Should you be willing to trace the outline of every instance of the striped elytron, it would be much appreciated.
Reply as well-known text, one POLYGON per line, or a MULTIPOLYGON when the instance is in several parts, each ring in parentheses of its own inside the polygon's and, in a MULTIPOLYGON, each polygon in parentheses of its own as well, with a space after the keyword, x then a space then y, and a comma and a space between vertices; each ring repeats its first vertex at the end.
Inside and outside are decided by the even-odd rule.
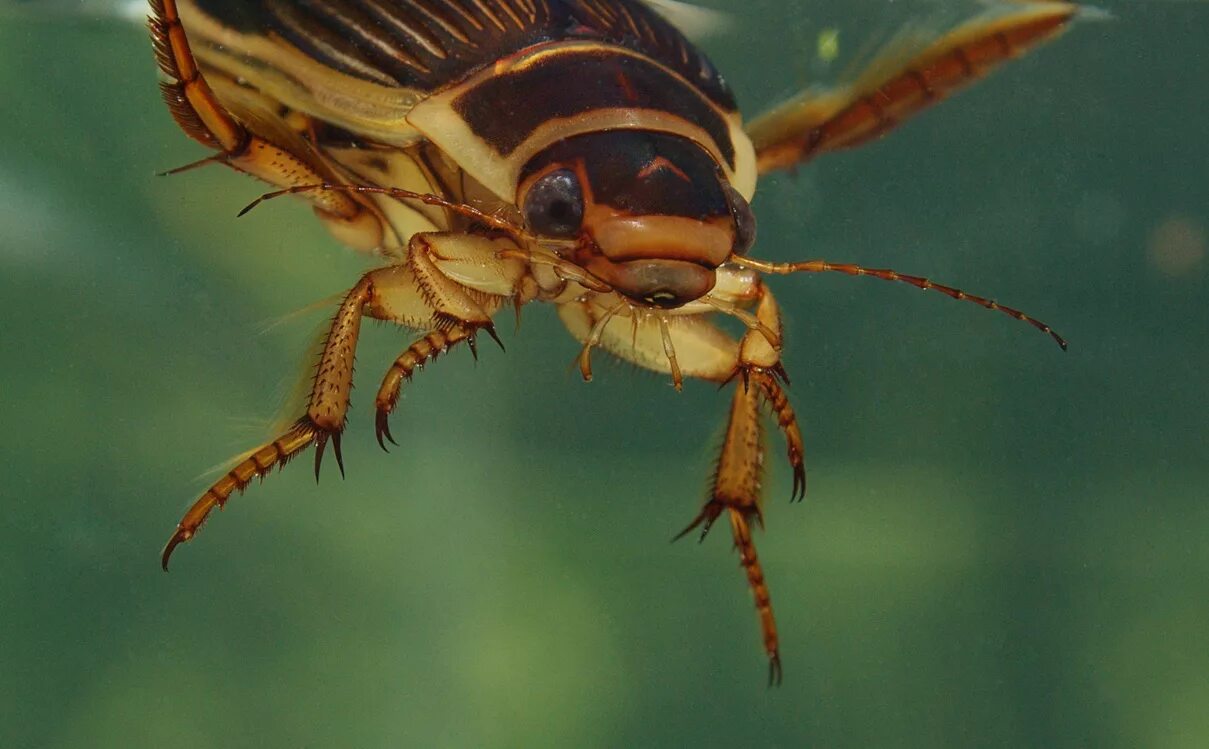
POLYGON ((502 310, 535 302, 553 303, 569 331, 583 344, 578 366, 589 379, 594 348, 672 377, 677 389, 685 376, 732 385, 729 421, 710 497, 685 534, 726 515, 758 610, 772 681, 782 676, 776 625, 750 526, 761 521, 762 411, 771 411, 787 443, 795 500, 805 493, 802 438, 786 393, 779 311, 762 275, 830 271, 901 281, 1007 313, 1061 339, 1045 325, 1013 309, 912 275, 820 261, 776 265, 750 256, 756 225, 750 207, 758 176, 879 137, 900 121, 1066 28, 1081 8, 1068 2, 1003 3, 945 33, 896 43, 846 86, 803 94, 744 127, 731 92, 716 68, 680 33, 673 19, 693 9, 660 0, 152 0, 151 29, 169 108, 184 132, 216 152, 204 161, 224 164, 310 202, 317 216, 342 243, 381 258, 383 264, 354 283, 336 312, 320 356, 308 405, 292 427, 226 472, 185 514, 162 554, 164 569, 175 546, 192 538, 211 511, 254 480, 314 446, 316 475, 329 442, 339 464, 357 338, 363 317, 387 321, 421 333, 389 368, 376 397, 378 443, 393 442, 388 422, 403 385, 421 365, 484 331, 498 342, 492 320, 502 310), (717 314, 737 318, 748 331, 736 341, 713 324, 717 314))

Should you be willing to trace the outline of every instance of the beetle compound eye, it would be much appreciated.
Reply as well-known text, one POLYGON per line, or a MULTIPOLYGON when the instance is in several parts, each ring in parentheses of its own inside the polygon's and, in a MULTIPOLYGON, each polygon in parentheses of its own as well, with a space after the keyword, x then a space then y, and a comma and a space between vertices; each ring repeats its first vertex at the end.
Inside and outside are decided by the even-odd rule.
POLYGON ((564 169, 552 172, 538 180, 530 189, 525 201, 524 212, 526 223, 531 230, 543 236, 560 237, 574 237, 582 226, 584 212, 583 195, 577 176, 572 171, 564 169))
POLYGON ((733 187, 726 185, 725 189, 735 224, 735 244, 732 252, 738 255, 744 255, 754 244, 757 236, 756 219, 747 200, 733 187))

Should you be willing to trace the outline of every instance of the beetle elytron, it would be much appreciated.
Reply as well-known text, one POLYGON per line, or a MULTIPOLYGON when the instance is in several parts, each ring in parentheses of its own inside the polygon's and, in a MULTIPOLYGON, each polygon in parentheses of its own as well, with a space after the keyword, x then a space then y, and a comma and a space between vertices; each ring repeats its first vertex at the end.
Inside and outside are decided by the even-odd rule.
POLYGON ((762 409, 771 410, 787 443, 795 500, 804 496, 803 446, 797 420, 786 397, 779 310, 761 275, 832 271, 901 281, 1007 313, 1063 341, 1048 326, 1011 308, 915 276, 819 261, 778 265, 751 257, 756 222, 749 207, 759 175, 876 138, 905 118, 1066 28, 1081 8, 1068 2, 1004 3, 927 43, 896 46, 847 87, 805 93, 744 127, 731 92, 718 72, 670 20, 683 4, 637 0, 152 0, 150 25, 167 105, 184 132, 216 153, 204 161, 222 163, 311 202, 317 216, 341 242, 384 260, 354 284, 338 307, 322 349, 306 411, 285 433, 251 453, 210 487, 184 516, 163 552, 162 563, 238 490, 313 446, 316 477, 329 442, 338 464, 361 319, 368 316, 421 332, 388 369, 376 398, 378 442, 394 441, 387 421, 405 383, 422 364, 484 332, 496 339, 494 315, 535 301, 555 304, 568 330, 583 344, 578 366, 589 380, 593 348, 671 376, 678 389, 686 376, 733 386, 729 421, 710 497, 688 529, 706 532, 725 512, 756 603, 773 682, 781 679, 777 630, 750 526, 761 521, 762 409), (710 320, 719 314, 741 320, 747 332, 735 341, 710 320))

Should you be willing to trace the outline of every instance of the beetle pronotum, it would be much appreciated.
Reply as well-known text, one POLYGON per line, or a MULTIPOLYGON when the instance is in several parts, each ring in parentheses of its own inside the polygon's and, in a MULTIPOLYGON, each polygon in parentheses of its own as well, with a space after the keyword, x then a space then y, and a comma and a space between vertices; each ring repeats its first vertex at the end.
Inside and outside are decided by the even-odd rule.
POLYGON ((1045 324, 1014 309, 916 276, 829 262, 773 263, 748 256, 756 237, 750 204, 760 175, 877 138, 904 119, 1067 28, 1082 9, 1072 2, 1004 2, 943 35, 894 46, 848 86, 804 93, 745 126, 723 77, 668 19, 686 8, 662 0, 153 0, 150 26, 168 107, 185 133, 216 152, 201 163, 221 163, 256 177, 311 204, 318 218, 342 243, 384 259, 346 292, 326 336, 306 409, 287 431, 238 462, 189 508, 162 553, 163 567, 177 546, 193 537, 215 506, 312 446, 317 476, 328 443, 343 473, 341 446, 361 319, 368 316, 420 332, 390 367, 375 398, 379 444, 394 442, 387 419, 416 368, 485 331, 497 340, 492 318, 509 306, 550 302, 583 347, 578 363, 585 380, 591 378, 591 353, 596 348, 672 378, 677 389, 686 377, 733 385, 729 421, 710 496, 684 534, 726 516, 758 609, 771 682, 782 678, 777 629, 750 525, 762 522, 761 487, 764 448, 761 411, 770 411, 786 441, 796 500, 805 494, 802 437, 785 389, 780 311, 762 275, 837 272, 904 282, 1007 313, 1065 342, 1045 324), (737 341, 715 326, 713 316, 733 316, 747 328, 737 341))

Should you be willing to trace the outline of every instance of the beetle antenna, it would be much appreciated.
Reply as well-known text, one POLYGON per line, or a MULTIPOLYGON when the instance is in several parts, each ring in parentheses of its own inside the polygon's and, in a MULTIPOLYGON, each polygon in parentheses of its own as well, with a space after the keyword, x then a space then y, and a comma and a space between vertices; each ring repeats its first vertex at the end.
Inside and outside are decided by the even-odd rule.
POLYGON ((999 311, 1017 320, 1024 322, 1049 335, 1064 351, 1068 349, 1068 342, 1047 324, 1016 309, 1002 305, 993 300, 971 294, 956 288, 936 283, 927 278, 903 274, 887 269, 868 268, 851 264, 838 264, 817 260, 794 263, 774 263, 743 256, 737 256, 730 258, 736 265, 767 274, 786 275, 797 273, 814 273, 835 272, 853 276, 867 276, 889 281, 902 282, 924 290, 936 291, 959 301, 968 301, 989 310, 999 311))
POLYGON ((160 177, 177 175, 214 163, 222 163, 223 159, 222 154, 215 154, 175 168, 159 172, 155 175, 160 177))
POLYGON ((422 203, 447 209, 480 222, 520 239, 531 239, 530 235, 524 228, 513 222, 487 213, 467 204, 454 202, 433 193, 422 193, 396 188, 379 187, 329 183, 325 182, 291 187, 267 193, 257 198, 239 212, 238 216, 242 217, 264 202, 288 195, 312 192, 332 191, 383 195, 401 200, 414 200, 422 203))

